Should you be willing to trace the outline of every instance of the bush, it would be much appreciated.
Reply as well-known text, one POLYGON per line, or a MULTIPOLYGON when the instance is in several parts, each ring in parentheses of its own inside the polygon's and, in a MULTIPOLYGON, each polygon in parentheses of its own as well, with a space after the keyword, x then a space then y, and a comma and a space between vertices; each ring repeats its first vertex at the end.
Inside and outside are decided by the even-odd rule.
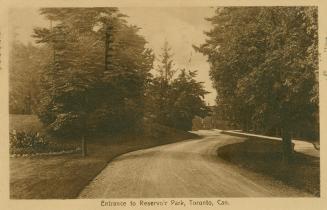
POLYGON ((41 153, 58 152, 75 150, 78 148, 74 145, 68 144, 60 144, 47 140, 46 137, 41 135, 37 132, 26 132, 24 131, 18 132, 14 129, 10 134, 10 154, 32 154, 41 153))

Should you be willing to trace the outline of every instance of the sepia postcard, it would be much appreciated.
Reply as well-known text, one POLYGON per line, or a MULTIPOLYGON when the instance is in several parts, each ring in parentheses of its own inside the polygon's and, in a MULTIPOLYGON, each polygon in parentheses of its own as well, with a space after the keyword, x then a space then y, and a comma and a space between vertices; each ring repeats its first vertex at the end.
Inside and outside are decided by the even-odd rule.
POLYGON ((78 210, 111 209, 225 209, 242 210, 255 209, 288 210, 327 210, 326 186, 326 145, 327 69, 327 3, 321 1, 221 1, 176 0, 162 1, 153 0, 119 1, 110 0, 42 1, 2 0, 0 12, 0 87, 1 93, 0 113, 1 121, 0 182, 0 208, 6 210, 35 209, 74 209, 78 210))

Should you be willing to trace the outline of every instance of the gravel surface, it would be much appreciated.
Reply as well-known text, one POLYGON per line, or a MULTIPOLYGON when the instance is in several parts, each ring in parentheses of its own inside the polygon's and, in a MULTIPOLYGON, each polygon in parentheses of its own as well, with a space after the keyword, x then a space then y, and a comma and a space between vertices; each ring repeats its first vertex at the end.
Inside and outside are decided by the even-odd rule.
POLYGON ((243 138, 236 137, 220 134, 220 131, 198 131, 197 133, 203 137, 200 139, 195 139, 128 153, 120 156, 111 162, 107 166, 79 195, 80 198, 125 198, 192 197, 311 197, 311 195, 288 186, 274 179, 239 167, 231 164, 217 157, 217 149, 222 146, 243 141, 243 138))

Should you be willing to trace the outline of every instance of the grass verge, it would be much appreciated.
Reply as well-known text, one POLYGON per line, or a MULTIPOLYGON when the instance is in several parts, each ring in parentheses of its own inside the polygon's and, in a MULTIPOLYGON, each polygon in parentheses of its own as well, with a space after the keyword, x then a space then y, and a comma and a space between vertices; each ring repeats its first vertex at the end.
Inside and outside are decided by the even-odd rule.
MULTIPOLYGON (((142 136, 128 135, 116 137, 106 136, 88 138, 88 156, 84 158, 79 154, 75 154, 52 156, 16 157, 10 159, 10 199, 69 199, 76 198, 81 190, 105 167, 109 161, 122 154, 141 149, 149 148, 155 146, 166 144, 197 137, 197 135, 186 132, 176 130, 162 126, 152 125, 152 134, 147 136, 142 136)), ((15 123, 15 127, 22 125, 20 130, 24 128, 23 123, 15 123)), ((32 123, 38 121, 32 117, 28 117, 32 123)), ((68 143, 80 143, 75 140, 62 140, 63 141, 72 141, 68 143)), ((16 119, 25 117, 19 116, 16 119)))
POLYGON ((319 158, 313 157, 295 152, 291 163, 286 166, 282 163, 281 142, 278 142, 270 140, 261 140, 249 139, 240 143, 227 145, 219 148, 217 152, 220 157, 224 159, 240 166, 272 177, 285 183, 286 184, 308 192, 318 197, 320 196, 320 163, 319 158))

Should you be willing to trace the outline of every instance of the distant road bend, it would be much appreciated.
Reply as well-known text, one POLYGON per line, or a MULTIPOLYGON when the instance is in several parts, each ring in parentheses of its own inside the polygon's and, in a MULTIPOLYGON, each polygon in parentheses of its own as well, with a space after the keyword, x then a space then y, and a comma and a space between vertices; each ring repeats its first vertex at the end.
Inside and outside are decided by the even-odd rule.
POLYGON ((242 138, 220 134, 220 131, 203 131, 195 132, 204 137, 200 139, 194 139, 133 152, 120 156, 110 163, 80 194, 79 198, 142 198, 183 197, 291 197, 306 197, 311 195, 285 185, 282 183, 271 178, 240 168, 225 161, 218 157, 216 152, 219 147, 232 143, 243 141, 242 138))

